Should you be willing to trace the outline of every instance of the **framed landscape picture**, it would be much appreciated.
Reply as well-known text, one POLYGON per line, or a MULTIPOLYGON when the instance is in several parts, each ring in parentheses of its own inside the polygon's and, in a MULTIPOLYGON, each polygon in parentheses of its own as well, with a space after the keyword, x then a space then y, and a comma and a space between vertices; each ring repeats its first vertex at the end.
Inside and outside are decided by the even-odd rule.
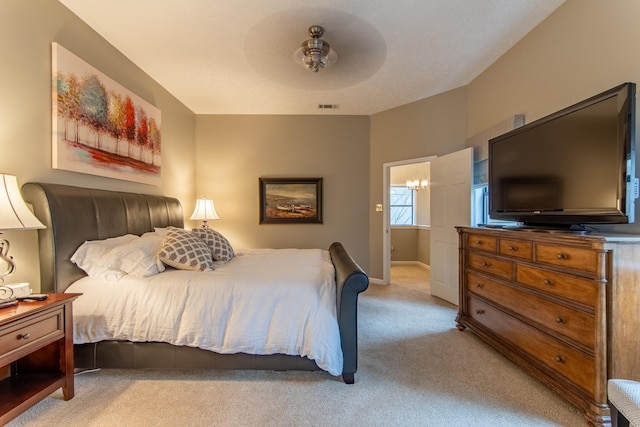
POLYGON ((260 224, 310 223, 322 223, 322 178, 264 178, 260 177, 259 184, 260 224))

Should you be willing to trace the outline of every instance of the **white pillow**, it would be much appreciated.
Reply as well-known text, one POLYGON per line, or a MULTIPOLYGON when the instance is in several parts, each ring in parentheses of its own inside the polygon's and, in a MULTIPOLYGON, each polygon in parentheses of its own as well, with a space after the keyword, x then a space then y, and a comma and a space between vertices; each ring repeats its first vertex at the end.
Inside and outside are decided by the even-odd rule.
POLYGON ((105 255, 105 262, 109 268, 121 270, 131 275, 139 277, 148 277, 162 272, 165 268, 158 255, 163 243, 163 237, 153 233, 148 233, 136 239, 117 246, 112 247, 105 255))
POLYGON ((162 237, 166 237, 166 236, 168 229, 169 228, 165 228, 155 227, 154 228, 155 233, 156 233, 162 236, 162 237))
POLYGON ((126 273, 120 270, 109 268, 103 261, 105 254, 113 247, 138 238, 139 237, 131 234, 100 240, 86 241, 77 249, 69 260, 86 272, 90 277, 101 277, 111 281, 117 280, 126 273))
POLYGON ((85 271, 89 276, 102 278, 111 281, 119 280, 125 273, 140 277, 146 277, 164 271, 164 266, 157 256, 162 244, 162 237, 153 233, 148 233, 141 237, 129 234, 124 236, 97 241, 87 241, 81 245, 71 258, 72 262, 85 271))

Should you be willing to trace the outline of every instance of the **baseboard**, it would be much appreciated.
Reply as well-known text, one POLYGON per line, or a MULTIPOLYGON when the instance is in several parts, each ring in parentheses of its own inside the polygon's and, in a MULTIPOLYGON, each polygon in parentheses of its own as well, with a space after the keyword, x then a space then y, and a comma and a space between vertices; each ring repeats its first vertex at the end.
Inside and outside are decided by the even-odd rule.
POLYGON ((419 261, 391 261, 391 265, 414 265, 419 266, 428 270, 430 270, 430 265, 425 264, 419 261))

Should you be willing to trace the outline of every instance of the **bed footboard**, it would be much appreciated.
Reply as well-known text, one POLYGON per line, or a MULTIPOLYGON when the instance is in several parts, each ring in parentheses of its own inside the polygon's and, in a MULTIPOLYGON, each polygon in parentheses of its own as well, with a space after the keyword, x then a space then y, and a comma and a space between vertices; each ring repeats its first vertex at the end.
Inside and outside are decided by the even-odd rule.
POLYGON ((344 382, 348 384, 354 384, 354 375, 357 370, 357 306, 358 294, 368 288, 368 277, 357 263, 350 256, 341 243, 335 242, 330 246, 329 250, 336 274, 336 294, 337 314, 344 360, 343 375, 344 382))

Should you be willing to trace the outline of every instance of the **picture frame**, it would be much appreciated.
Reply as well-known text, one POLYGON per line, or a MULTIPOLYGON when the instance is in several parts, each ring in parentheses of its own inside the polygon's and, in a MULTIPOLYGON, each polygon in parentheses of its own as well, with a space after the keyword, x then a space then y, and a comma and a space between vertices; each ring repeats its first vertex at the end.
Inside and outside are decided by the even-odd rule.
POLYGON ((259 177, 259 224, 268 224, 322 223, 322 188, 323 178, 271 178, 259 177))

